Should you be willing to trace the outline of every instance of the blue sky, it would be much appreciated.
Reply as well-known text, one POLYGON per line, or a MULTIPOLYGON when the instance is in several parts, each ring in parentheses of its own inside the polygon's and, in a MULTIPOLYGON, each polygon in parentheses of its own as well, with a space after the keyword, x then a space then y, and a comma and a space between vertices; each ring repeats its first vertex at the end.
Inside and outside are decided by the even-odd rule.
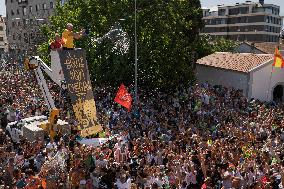
MULTIPOLYGON (((243 3, 247 0, 200 0, 202 8, 203 7, 209 7, 216 6, 218 4, 223 4, 228 5, 226 4, 230 5, 234 4, 238 2, 239 3, 243 3)), ((284 0, 264 0, 265 4, 274 4, 280 6, 280 15, 283 16, 284 16, 284 0)), ((258 0, 250 0, 253 2, 258 2, 258 0)))
POLYGON ((5 4, 5 0, 0 0, 0 15, 6 15, 6 9, 5 4))
MULTIPOLYGON (((241 3, 246 1, 244 0, 212 0, 200 0, 202 5, 202 6, 207 7, 216 6, 218 4, 235 4, 237 2, 241 3)), ((264 3, 269 3, 279 5, 280 7, 280 15, 283 16, 284 16, 284 0, 263 0, 266 2, 264 3)), ((0 0, 0 15, 6 15, 5 6, 5 0, 0 0)), ((251 0, 256 2, 258 1, 256 0, 251 0)))

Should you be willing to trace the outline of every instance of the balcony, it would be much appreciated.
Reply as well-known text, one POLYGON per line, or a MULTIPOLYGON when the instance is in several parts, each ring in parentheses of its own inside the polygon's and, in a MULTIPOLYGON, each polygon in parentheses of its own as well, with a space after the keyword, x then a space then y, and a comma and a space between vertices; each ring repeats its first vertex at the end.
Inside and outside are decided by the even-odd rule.
POLYGON ((18 5, 21 6, 27 6, 28 4, 28 0, 18 0, 18 5))

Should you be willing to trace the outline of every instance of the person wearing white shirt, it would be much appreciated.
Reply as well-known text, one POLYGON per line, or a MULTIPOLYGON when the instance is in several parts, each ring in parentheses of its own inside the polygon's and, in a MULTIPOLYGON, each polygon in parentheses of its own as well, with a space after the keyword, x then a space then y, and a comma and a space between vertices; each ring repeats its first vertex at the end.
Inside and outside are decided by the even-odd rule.
POLYGON ((99 188, 100 185, 99 184, 101 180, 99 176, 96 172, 94 172, 89 176, 91 177, 94 188, 99 188))
POLYGON ((154 179, 150 176, 148 176, 146 180, 146 183, 144 184, 144 188, 150 188, 153 183, 154 183, 154 179))
POLYGON ((101 154, 98 160, 97 159, 95 163, 98 167, 103 168, 107 167, 108 163, 108 162, 105 158, 104 160, 103 154, 101 154))
POLYGON ((223 175, 223 185, 224 189, 231 189, 232 187, 232 179, 234 174, 232 173, 234 172, 226 171, 225 171, 223 175))
POLYGON ((115 186, 116 185, 118 189, 131 189, 131 180, 130 178, 126 178, 128 177, 124 174, 115 182, 115 186))
POLYGON ((185 179, 188 187, 189 186, 193 187, 197 184, 196 175, 197 173, 192 167, 191 171, 186 173, 186 177, 185 179))
POLYGON ((253 170, 252 171, 252 167, 251 169, 247 174, 248 182, 247 180, 248 186, 251 186, 255 181, 255 176, 256 176, 253 170))

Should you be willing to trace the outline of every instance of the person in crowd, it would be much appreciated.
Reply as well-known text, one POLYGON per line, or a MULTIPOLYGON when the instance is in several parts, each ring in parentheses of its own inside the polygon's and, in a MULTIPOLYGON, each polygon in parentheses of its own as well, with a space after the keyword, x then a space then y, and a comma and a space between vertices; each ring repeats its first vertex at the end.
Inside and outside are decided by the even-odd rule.
POLYGON ((58 33, 56 33, 54 39, 50 44, 50 49, 53 50, 61 50, 63 48, 63 44, 64 44, 62 40, 62 39, 58 33))
POLYGON ((73 32, 73 25, 70 23, 68 23, 65 30, 63 31, 62 35, 63 43, 64 41, 63 48, 65 50, 70 50, 74 49, 74 39, 80 39, 83 35, 85 32, 85 30, 81 30, 80 32, 73 32))
MULTIPOLYGON (((102 145, 96 146, 81 144, 78 136, 74 134, 64 134, 52 142, 48 136, 43 140, 39 138, 32 142, 20 136, 19 144, 14 143, 1 121, 0 140, 1 155, 0 168, 0 182, 4 188, 42 188, 53 189, 62 188, 67 189, 80 188, 97 189, 102 188, 143 189, 164 188, 168 189, 209 188, 223 189, 230 188, 283 188, 284 174, 284 107, 281 103, 273 105, 244 97, 241 91, 220 86, 212 86, 207 83, 203 85, 185 86, 179 86, 176 90, 165 92, 157 90, 141 89, 139 116, 117 106, 112 100, 115 89, 109 86, 93 88, 96 95, 97 114, 98 120, 108 132, 109 140, 102 145)), ((35 74, 23 71, 15 62, 0 68, 0 112, 1 116, 8 116, 7 123, 13 121, 38 115, 47 115, 48 110, 36 81, 35 74)), ((71 126, 75 128, 76 122, 69 100, 61 99, 59 87, 47 80, 49 89, 60 110, 60 117, 69 122, 71 126)))

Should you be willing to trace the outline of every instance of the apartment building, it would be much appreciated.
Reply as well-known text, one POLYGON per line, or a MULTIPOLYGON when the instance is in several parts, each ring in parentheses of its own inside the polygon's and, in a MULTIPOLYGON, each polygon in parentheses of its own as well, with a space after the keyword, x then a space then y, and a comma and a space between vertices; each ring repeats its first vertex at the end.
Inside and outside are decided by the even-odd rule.
POLYGON ((8 51, 8 44, 6 34, 6 21, 4 16, 3 18, 0 14, 0 58, 3 53, 8 51))
POLYGON ((241 41, 269 42, 279 42, 279 34, 281 30, 282 26, 282 20, 279 14, 280 10, 279 6, 271 4, 265 4, 263 0, 258 1, 260 2, 255 2, 247 1, 243 3, 237 3, 234 5, 219 5, 215 7, 209 9, 207 8, 203 8, 203 19, 205 26, 201 32, 201 34, 208 34, 212 36, 216 36, 223 37, 229 39, 241 41))
POLYGON ((41 43, 44 39, 42 34, 40 31, 40 26, 48 22, 48 18, 53 14, 55 8, 56 0, 5 0, 6 6, 7 31, 6 31, 9 44, 9 51, 19 53, 27 53, 32 54, 35 50, 37 44, 41 43))

